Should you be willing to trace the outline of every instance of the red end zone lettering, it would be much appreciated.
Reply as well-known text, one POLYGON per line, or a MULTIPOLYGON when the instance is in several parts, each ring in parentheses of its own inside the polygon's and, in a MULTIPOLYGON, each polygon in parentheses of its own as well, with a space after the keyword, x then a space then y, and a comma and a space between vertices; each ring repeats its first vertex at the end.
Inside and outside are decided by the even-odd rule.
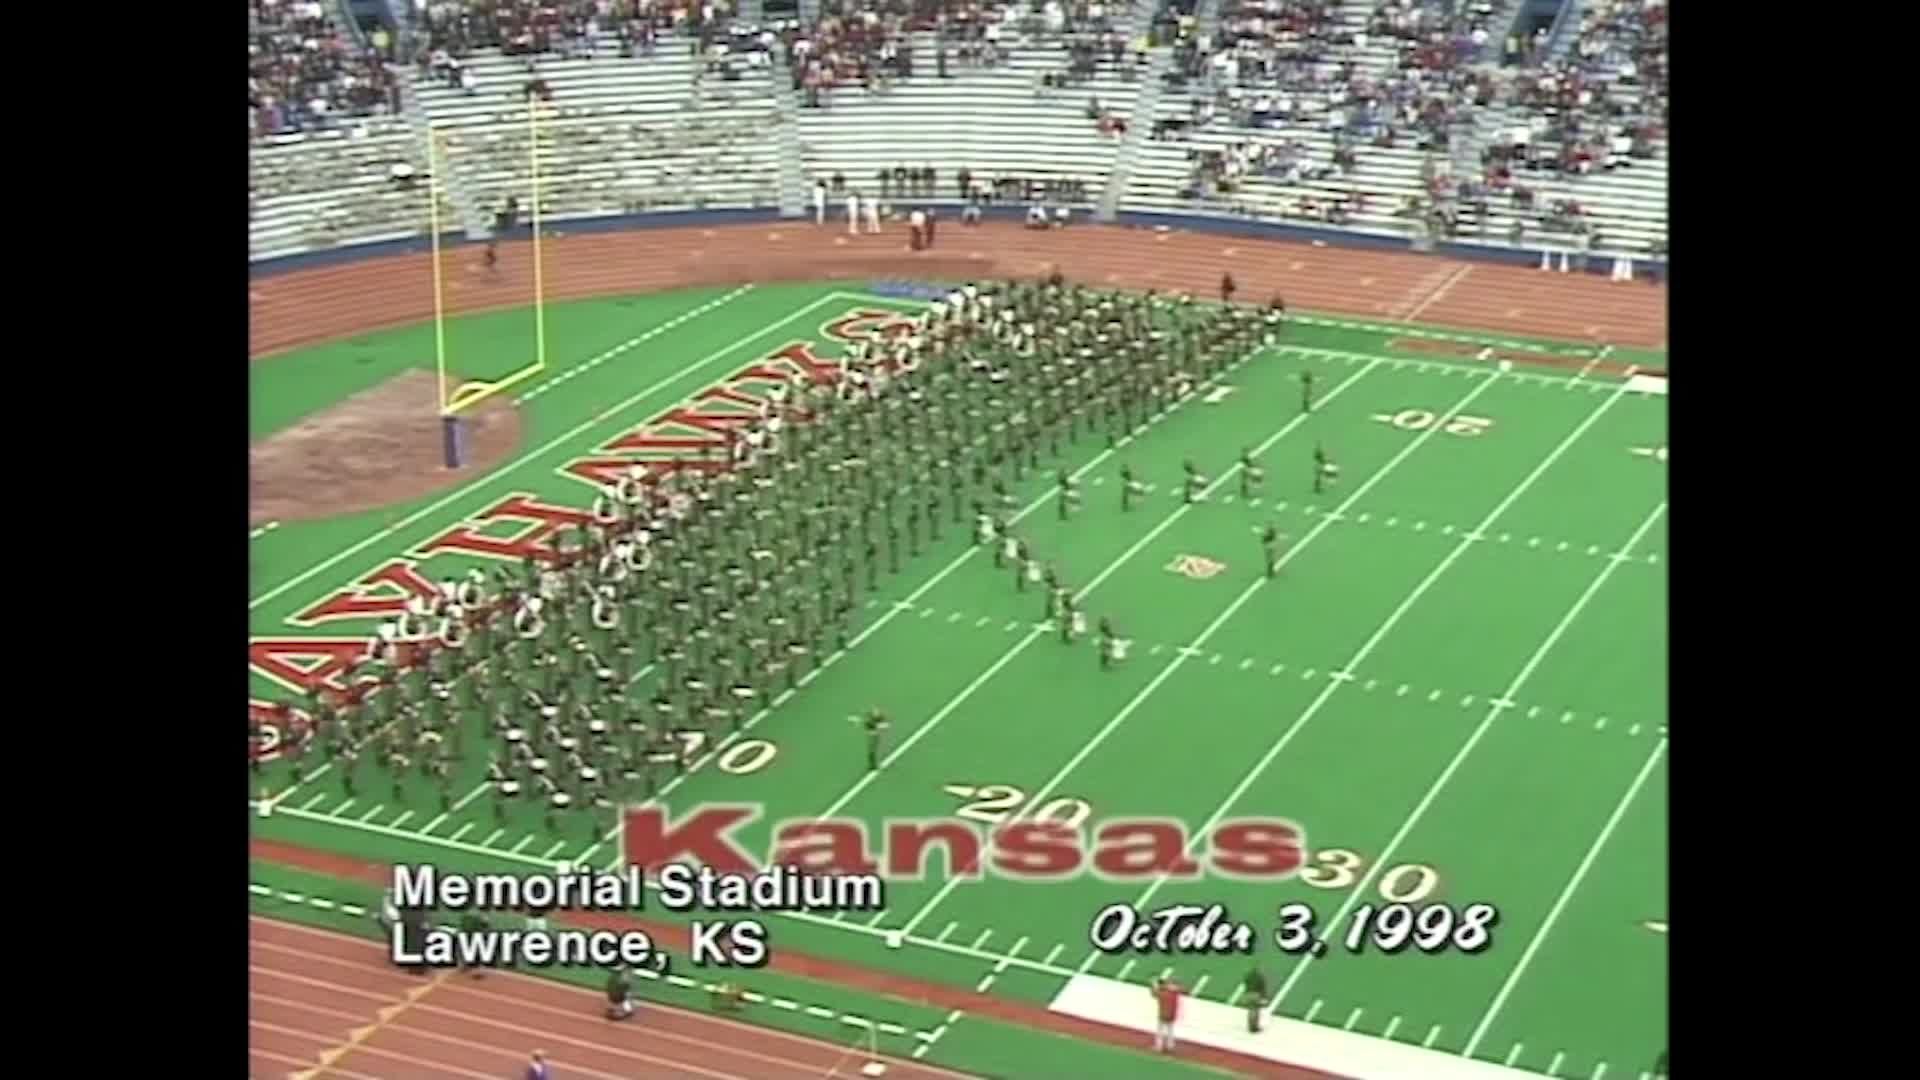
POLYGON ((1089 871, 1102 881, 1128 882, 1165 877, 1195 879, 1209 874, 1247 880, 1280 880, 1295 876, 1304 859, 1304 830, 1283 819, 1238 819, 1221 824, 1208 835, 1210 849, 1204 862, 1188 854, 1188 829, 1176 819, 1115 819, 1086 832, 1055 821, 1018 822, 993 829, 984 837, 974 825, 954 819, 894 819, 883 824, 884 850, 874 849, 866 823, 853 819, 797 819, 781 822, 773 831, 769 859, 759 864, 733 837, 739 827, 759 817, 759 805, 721 804, 700 807, 674 823, 663 808, 645 807, 626 813, 625 848, 627 861, 650 871, 672 861, 691 860, 721 873, 748 873, 770 866, 790 866, 815 874, 862 875, 880 872, 887 880, 925 881, 932 850, 941 849, 950 878, 977 879, 988 866, 998 876, 1012 880, 1061 881, 1089 871))
POLYGON ((709 867, 717 873, 752 873, 760 868, 732 836, 737 829, 761 816, 761 807, 754 804, 718 804, 699 807, 676 823, 669 821, 665 808, 647 807, 627 811, 624 819, 622 843, 626 862, 651 872, 672 861, 691 861, 709 867))
POLYGON ((993 835, 995 849, 992 862, 995 870, 1003 876, 1041 881, 1065 880, 1078 876, 1082 869, 1084 838, 1079 830, 1060 822, 1042 821, 1016 823, 998 828, 993 835))
POLYGON ((1187 832, 1183 823, 1174 819, 1143 819, 1105 823, 1096 831, 1096 850, 1093 862, 1095 875, 1103 880, 1135 880, 1140 878, 1165 876, 1186 879, 1199 876, 1200 865, 1186 854, 1187 832))
POLYGON ((1277 880, 1292 877, 1304 863, 1306 839, 1304 830, 1294 822, 1256 818, 1223 820, 1211 834, 1213 872, 1218 876, 1237 879, 1277 880))
POLYGON ((257 639, 248 644, 249 665, 263 675, 290 688, 304 692, 321 685, 342 686, 337 677, 366 653, 366 638, 281 638, 257 639))
POLYGON ((289 623, 300 626, 335 620, 397 615, 403 611, 408 600, 417 597, 432 599, 438 594, 433 584, 409 561, 397 560, 387 564, 358 582, 288 619, 289 623), (383 590, 388 595, 376 595, 383 590))
POLYGON ((422 544, 418 550, 422 554, 451 551, 516 562, 531 558, 548 562, 556 557, 548 542, 563 528, 579 526, 591 520, 590 514, 583 510, 541 502, 530 494, 516 493, 470 519, 478 522, 521 521, 532 526, 511 539, 499 539, 487 536, 466 525, 458 526, 422 544))
POLYGON ((800 820, 783 823, 775 829, 775 849, 768 862, 774 865, 792 866, 811 873, 849 875, 874 873, 878 864, 869 857, 865 823, 857 820, 800 820))
POLYGON ((890 880, 916 881, 925 880, 927 863, 932 850, 941 850, 947 869, 947 876, 975 880, 981 876, 983 841, 979 829, 951 819, 897 820, 887 822, 886 877, 890 880))
POLYGON ((860 309, 833 320, 823 327, 823 331, 828 337, 847 342, 858 342, 872 339, 909 334, 915 329, 915 321, 899 312, 873 309, 860 309))

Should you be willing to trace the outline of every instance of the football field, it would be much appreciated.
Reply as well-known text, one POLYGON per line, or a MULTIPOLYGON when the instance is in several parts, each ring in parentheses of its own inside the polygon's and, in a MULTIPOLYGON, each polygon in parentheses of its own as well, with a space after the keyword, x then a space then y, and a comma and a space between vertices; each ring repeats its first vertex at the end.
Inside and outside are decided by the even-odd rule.
MULTIPOLYGON (((1075 593, 1091 625, 1107 617, 1129 643, 1126 659, 1104 670, 1091 635, 1065 643, 1044 602, 954 520, 872 593, 850 645, 701 758, 662 798, 675 811, 722 800, 763 806, 740 840, 764 854, 777 821, 835 816, 867 821, 958 816, 979 823, 1157 817, 1182 823, 1196 851, 1219 822, 1256 816, 1299 822, 1310 854, 1300 875, 1282 883, 1206 878, 892 881, 880 914, 774 916, 774 945, 1102 1018, 1110 987, 1171 971, 1199 1001, 1235 1005, 1248 967, 1260 966, 1272 991, 1273 1026, 1270 1055, 1336 1071, 1380 1044, 1562 1077, 1641 1077, 1666 1048, 1667 408, 1665 355, 1484 338, 1469 332, 1304 316, 1272 345, 1118 443, 1087 437, 1018 483, 1018 532, 1075 593), (1109 903, 1221 905, 1263 931, 1255 956, 1099 955, 1088 944, 1093 914, 1109 903), (1348 950, 1342 936, 1356 913, 1396 903, 1498 909, 1483 949, 1348 950), (1306 903, 1334 944, 1321 958, 1282 956, 1265 937, 1288 902, 1306 903), (879 771, 849 718, 878 707, 892 719, 879 771), (1059 469, 1078 475, 1084 504, 1064 516, 1053 491, 1059 469), (1314 447, 1339 464, 1337 481, 1313 491, 1314 447), (1145 482, 1145 495, 1122 508, 1121 469, 1145 482), (1186 462, 1208 478, 1199 499, 1185 498, 1186 462), (1268 574, 1260 536, 1278 530, 1278 565, 1268 574), (1243 453, 1265 471, 1258 485, 1241 474, 1243 453)), ((524 391, 525 449, 506 464, 414 506, 264 530, 253 542, 251 677, 255 701, 286 699, 365 641, 406 566, 432 581, 499 561, 489 550, 544 539, 555 508, 585 508, 595 464, 682 452, 667 445, 700 432, 673 408, 796 345, 827 359, 919 302, 837 285, 708 290, 550 307, 554 374, 524 391)), ((583 812, 554 820, 537 804, 495 805, 475 754, 444 805, 425 781, 346 792, 329 771, 267 763, 256 783, 272 804, 255 835, 376 860, 431 859, 474 869, 617 863, 612 816, 583 812)), ((336 399, 421 362, 417 328, 276 358, 255 368, 253 434, 259 439, 336 399)), ((524 349, 524 318, 510 312, 459 319, 462 355, 474 365, 524 349)), ((970 1018, 950 1016, 913 1048, 935 1061, 964 1044, 970 1018)), ((1153 1076, 1162 1064, 1142 1053, 1122 1071, 1153 1076)))

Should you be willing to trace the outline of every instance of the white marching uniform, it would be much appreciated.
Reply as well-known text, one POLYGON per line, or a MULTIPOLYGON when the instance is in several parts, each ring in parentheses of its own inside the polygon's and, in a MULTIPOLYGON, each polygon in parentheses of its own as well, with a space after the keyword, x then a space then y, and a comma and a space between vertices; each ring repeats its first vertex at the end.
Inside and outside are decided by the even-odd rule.
POLYGON ((545 602, 539 595, 525 598, 515 613, 513 620, 514 628, 522 638, 529 639, 538 637, 544 629, 544 621, 541 614, 545 602))
POLYGON ((619 623, 619 608, 612 586, 603 586, 595 595, 591 606, 590 617, 592 624, 599 629, 612 631, 619 623))
POLYGON ((827 189, 824 183, 816 183, 813 188, 813 196, 816 218, 816 225, 825 225, 827 189))
POLYGON ((859 231, 858 224, 861 198, 855 193, 849 193, 846 197, 845 204, 849 234, 857 235, 859 231))
POLYGON ((879 201, 875 198, 869 197, 864 200, 863 207, 867 225, 867 233, 879 233, 881 229, 879 211, 879 201))

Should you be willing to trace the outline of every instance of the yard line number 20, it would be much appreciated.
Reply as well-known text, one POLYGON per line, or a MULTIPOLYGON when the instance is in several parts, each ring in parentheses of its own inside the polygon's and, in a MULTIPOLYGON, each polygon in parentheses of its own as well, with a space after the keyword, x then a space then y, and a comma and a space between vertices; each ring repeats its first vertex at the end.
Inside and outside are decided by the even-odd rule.
MULTIPOLYGON (((998 825, 1007 821, 1017 809, 1028 801, 1028 793, 1023 789, 1012 785, 996 784, 981 785, 949 784, 943 788, 948 793, 967 801, 955 812, 958 816, 991 825, 998 825)), ((1027 816, 1029 820, 1058 822, 1074 829, 1084 826, 1091 814, 1091 807, 1085 799, 1060 795, 1041 805, 1027 816)))

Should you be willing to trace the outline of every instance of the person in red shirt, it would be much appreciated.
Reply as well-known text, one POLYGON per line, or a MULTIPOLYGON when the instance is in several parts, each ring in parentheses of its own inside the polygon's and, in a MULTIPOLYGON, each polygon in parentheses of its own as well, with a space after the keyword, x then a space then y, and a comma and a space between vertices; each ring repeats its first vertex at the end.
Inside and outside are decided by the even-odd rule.
POLYGON ((1152 992, 1157 1004, 1157 1021, 1155 1031, 1155 1050, 1164 1053, 1171 1052, 1175 1047, 1174 1025, 1178 1017, 1181 999, 1185 992, 1184 988, 1170 978, 1164 977, 1155 980, 1152 986, 1152 992))

